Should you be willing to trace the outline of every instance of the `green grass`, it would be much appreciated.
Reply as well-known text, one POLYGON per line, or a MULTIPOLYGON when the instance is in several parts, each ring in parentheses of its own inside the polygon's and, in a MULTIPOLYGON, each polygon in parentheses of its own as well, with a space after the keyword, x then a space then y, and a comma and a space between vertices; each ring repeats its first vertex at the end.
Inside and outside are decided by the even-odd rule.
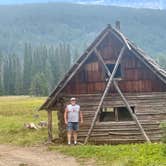
POLYGON ((93 158, 97 163, 99 165, 120 166, 166 166, 166 145, 164 144, 133 144, 131 145, 121 145, 113 146, 109 145, 99 146, 92 145, 82 146, 70 146, 72 147, 66 146, 50 146, 49 149, 58 151, 68 155, 76 157, 78 159, 82 159, 85 161, 89 159, 89 158, 93 158))
MULTIPOLYGON (((44 102, 45 98, 41 97, 18 96, 11 96, 9 97, 0 97, 0 143, 3 143, 19 145, 29 145, 40 144, 47 140, 47 130, 48 129, 44 128, 38 130, 28 129, 24 128, 24 123, 27 123, 32 122, 36 124, 40 121, 47 121, 47 115, 45 111, 39 112, 34 111, 44 102), (37 115, 38 113, 39 117, 40 118, 35 118, 36 113, 37 115)), ((57 123, 57 117, 55 112, 53 116, 54 126, 54 136, 58 135, 57 134, 57 126, 56 121, 57 123)))
MULTIPOLYGON (((37 130, 25 129, 24 127, 24 123, 33 122, 36 124, 42 120, 47 121, 47 115, 45 111, 39 112, 34 111, 44 102, 45 98, 34 97, 22 96, 14 97, 0 97, 0 144, 11 144, 27 146, 38 144, 41 144, 47 140, 47 128, 37 130), (39 118, 33 117, 38 113, 39 118)), ((90 159, 95 160, 98 165, 121 166, 166 166, 166 144, 160 144, 142 144, 124 145, 120 145, 114 146, 108 145, 94 146, 96 145, 76 146, 68 146, 62 145, 50 146, 48 150, 55 150, 61 152, 70 156, 74 156, 81 162, 85 162, 90 159)), ((55 111, 53 115, 54 129, 54 137, 57 137, 58 130, 57 129, 57 117, 55 111)))

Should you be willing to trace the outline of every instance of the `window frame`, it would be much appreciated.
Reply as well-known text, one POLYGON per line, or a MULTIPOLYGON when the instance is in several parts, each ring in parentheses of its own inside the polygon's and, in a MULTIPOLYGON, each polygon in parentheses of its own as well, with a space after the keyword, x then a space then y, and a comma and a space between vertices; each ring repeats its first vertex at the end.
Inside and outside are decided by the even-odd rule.
MULTIPOLYGON (((123 106, 120 106, 116 107, 102 107, 99 114, 98 118, 98 122, 100 123, 104 123, 103 122, 105 123, 114 122, 123 122, 134 121, 132 118, 132 117, 129 112, 127 108, 128 107, 123 106), (105 110, 108 108, 109 110, 109 108, 113 109, 114 117, 116 119, 112 120, 107 120, 105 121, 101 120, 102 113, 102 109, 106 109, 105 110), (124 109, 125 108, 128 112, 130 116, 129 118, 131 119, 128 120, 119 120, 120 116, 119 115, 120 110, 118 112, 118 108, 121 109, 124 109)), ((130 106, 133 111, 134 115, 135 113, 136 107, 132 105, 133 106, 130 106)), ((103 110, 103 114, 105 112, 109 113, 110 112, 104 111, 103 110)))
MULTIPOLYGON (((124 73, 122 69, 122 64, 121 63, 117 66, 119 67, 120 65, 120 77, 114 77, 114 80, 122 80, 122 79, 124 75, 124 73)), ((108 68, 109 70, 109 67, 107 65, 114 65, 114 67, 116 63, 114 62, 107 62, 105 63, 108 68)), ((111 72, 110 69, 109 71, 111 72)), ((107 78, 107 73, 106 76, 107 78)), ((115 73, 115 75, 116 75, 116 74, 115 73)))

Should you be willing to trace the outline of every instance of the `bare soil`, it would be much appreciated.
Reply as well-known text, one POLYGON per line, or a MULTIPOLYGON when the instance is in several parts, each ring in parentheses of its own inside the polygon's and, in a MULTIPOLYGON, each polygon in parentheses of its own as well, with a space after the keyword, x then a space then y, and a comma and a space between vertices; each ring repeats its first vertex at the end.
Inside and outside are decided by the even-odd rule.
POLYGON ((76 158, 66 156, 57 152, 51 152, 46 149, 48 148, 43 146, 41 147, 21 147, 6 145, 0 145, 0 166, 76 166, 81 165, 74 159, 76 158))

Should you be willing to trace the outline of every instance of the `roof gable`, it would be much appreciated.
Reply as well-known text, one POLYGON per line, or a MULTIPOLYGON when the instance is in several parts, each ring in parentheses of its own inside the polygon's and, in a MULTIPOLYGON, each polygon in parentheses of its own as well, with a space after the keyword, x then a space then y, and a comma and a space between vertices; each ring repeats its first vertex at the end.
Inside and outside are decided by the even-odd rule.
POLYGON ((44 103, 38 110, 46 109, 51 108, 52 104, 52 102, 56 100, 56 98, 59 94, 65 87, 68 83, 73 77, 79 69, 80 68, 95 49, 101 43, 105 37, 111 33, 111 34, 115 35, 116 38, 118 38, 119 42, 123 43, 128 49, 129 50, 133 52, 135 56, 141 60, 154 74, 156 74, 157 77, 166 84, 166 71, 160 68, 160 66, 152 59, 148 56, 139 48, 126 38, 121 32, 116 29, 112 28, 109 24, 99 35, 92 43, 77 61, 65 75, 63 79, 57 84, 56 88, 52 91, 47 99, 44 103))

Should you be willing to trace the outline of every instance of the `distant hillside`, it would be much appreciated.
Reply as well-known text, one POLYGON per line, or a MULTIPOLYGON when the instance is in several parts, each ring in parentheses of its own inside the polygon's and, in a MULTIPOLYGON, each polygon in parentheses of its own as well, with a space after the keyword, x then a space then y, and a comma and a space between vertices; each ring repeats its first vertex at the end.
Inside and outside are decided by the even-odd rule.
POLYGON ((109 23, 114 24, 115 20, 120 20, 121 22, 122 31, 132 40, 145 50, 152 55, 159 54, 166 54, 166 20, 165 22, 166 15, 166 11, 164 10, 137 9, 118 7, 89 5, 85 5, 57 3, 48 3, 46 4, 34 4, 20 5, 4 6, 0 6, 0 52, 11 54, 14 52, 22 54, 23 49, 25 42, 31 43, 35 46, 40 44, 53 45, 59 44, 57 43, 62 42, 70 43, 73 48, 77 48, 81 50, 91 41, 92 41, 99 32, 109 23))

